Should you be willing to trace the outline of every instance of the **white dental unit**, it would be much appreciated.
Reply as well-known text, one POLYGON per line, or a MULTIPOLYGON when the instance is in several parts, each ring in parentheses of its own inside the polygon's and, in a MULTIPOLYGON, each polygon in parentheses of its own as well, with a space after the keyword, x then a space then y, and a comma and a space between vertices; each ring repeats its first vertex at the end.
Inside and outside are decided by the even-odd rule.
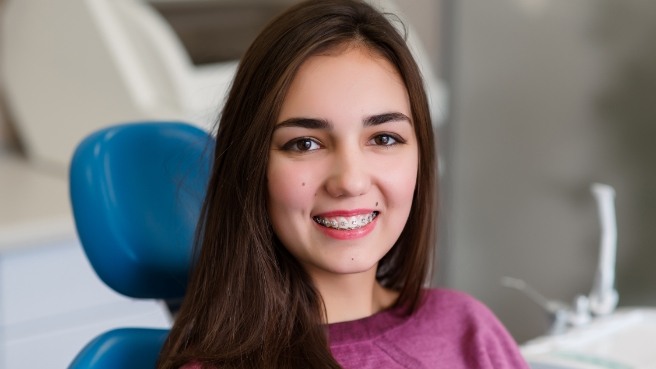
POLYGON ((529 342, 521 349, 532 369, 656 369, 656 309, 650 308, 631 308, 621 309, 608 316, 598 318, 588 325, 575 328, 561 335, 541 337, 529 342))
POLYGON ((614 285, 616 243, 617 235, 614 205, 614 190, 608 185, 592 184, 592 192, 597 201, 601 226, 601 242, 598 268, 590 295, 578 295, 572 307, 562 302, 548 300, 520 280, 509 278, 503 280, 504 285, 524 292, 549 314, 551 325, 549 334, 530 341, 522 347, 522 352, 533 369, 656 369, 656 308, 623 308, 615 310, 619 297, 614 285))
POLYGON ((77 143, 89 133, 109 124, 152 119, 189 121, 205 127, 214 119, 236 68, 236 61, 196 67, 173 31, 155 11, 144 2, 136 0, 69 0, 64 3, 45 0, 7 0, 3 16, 2 64, 5 94, 19 135, 24 143, 30 159, 42 165, 66 168, 77 143))

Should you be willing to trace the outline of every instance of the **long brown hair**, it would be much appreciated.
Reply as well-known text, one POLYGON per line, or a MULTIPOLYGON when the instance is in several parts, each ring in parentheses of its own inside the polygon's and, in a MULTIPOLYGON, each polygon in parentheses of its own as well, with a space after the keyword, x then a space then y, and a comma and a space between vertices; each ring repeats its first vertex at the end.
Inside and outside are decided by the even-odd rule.
POLYGON ((419 70, 403 38, 387 17, 360 0, 323 0, 299 3, 275 19, 263 30, 242 59, 219 122, 214 163, 197 235, 197 258, 184 301, 160 357, 158 369, 173 369, 191 361, 218 368, 339 368, 329 349, 321 298, 298 261, 285 248, 274 234, 266 209, 267 193, 266 176, 271 137, 283 100, 299 66, 310 56, 330 51, 345 45, 365 47, 390 61, 396 67, 409 93, 413 124, 419 145, 419 162, 417 186, 408 221, 397 242, 379 264, 377 278, 385 286, 401 292, 397 303, 409 315, 420 305, 422 287, 426 280, 433 253, 436 199, 435 166, 433 135, 427 100, 419 70))

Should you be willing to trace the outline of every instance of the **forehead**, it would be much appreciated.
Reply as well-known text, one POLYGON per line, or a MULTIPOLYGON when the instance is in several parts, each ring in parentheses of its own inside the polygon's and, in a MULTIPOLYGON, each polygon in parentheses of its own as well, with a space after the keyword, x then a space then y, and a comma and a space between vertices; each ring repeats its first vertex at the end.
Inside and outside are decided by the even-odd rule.
POLYGON ((341 115, 359 115, 376 114, 389 111, 398 111, 410 116, 409 99, 407 89, 394 65, 380 55, 364 47, 348 47, 327 53, 311 56, 302 64, 294 77, 283 103, 278 121, 299 116, 330 118, 337 118, 341 115))

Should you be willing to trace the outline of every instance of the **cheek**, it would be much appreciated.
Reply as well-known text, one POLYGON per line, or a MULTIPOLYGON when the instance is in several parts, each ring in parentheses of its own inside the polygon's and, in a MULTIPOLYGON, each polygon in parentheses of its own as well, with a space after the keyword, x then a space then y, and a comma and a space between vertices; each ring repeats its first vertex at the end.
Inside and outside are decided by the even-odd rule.
POLYGON ((387 185, 387 191, 391 206, 400 207, 405 207, 410 208, 416 186, 416 178, 417 174, 416 170, 409 170, 401 170, 391 175, 387 185))
POLYGON ((388 162, 383 167, 378 169, 381 186, 381 190, 387 201, 387 206, 398 208, 410 208, 416 187, 417 177, 418 159, 414 156, 409 155, 400 160, 392 162, 388 162))
POLYGON ((270 215, 274 218, 276 213, 284 213, 295 212, 300 215, 304 215, 310 211, 313 199, 316 192, 316 187, 312 172, 306 168, 301 168, 293 163, 287 163, 271 159, 267 173, 269 208, 270 215))

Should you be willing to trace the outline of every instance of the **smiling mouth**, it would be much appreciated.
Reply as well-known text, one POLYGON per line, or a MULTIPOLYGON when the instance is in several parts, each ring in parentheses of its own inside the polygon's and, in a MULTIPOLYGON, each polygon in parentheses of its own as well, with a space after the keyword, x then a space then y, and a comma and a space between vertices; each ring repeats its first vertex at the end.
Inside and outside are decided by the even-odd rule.
POLYGON ((313 219, 315 222, 322 226, 339 230, 352 230, 361 228, 371 223, 379 214, 378 210, 371 213, 347 217, 326 217, 314 216, 313 219))

